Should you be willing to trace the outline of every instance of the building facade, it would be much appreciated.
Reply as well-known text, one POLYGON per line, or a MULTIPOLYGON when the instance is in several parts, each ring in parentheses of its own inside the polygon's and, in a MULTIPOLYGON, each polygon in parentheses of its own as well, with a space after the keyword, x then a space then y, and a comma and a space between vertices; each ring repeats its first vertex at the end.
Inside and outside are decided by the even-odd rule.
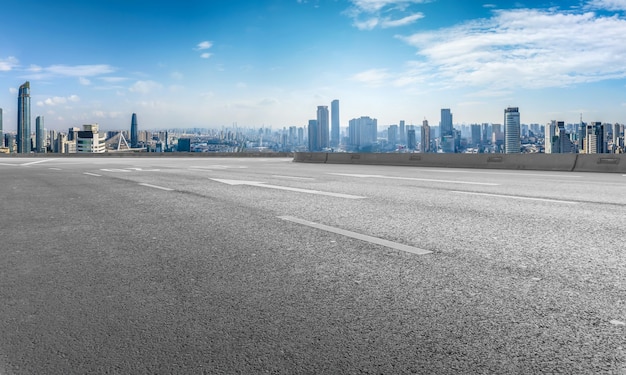
POLYGON ((19 87, 18 98, 17 136, 17 153, 30 153, 31 149, 31 123, 30 100, 30 85, 28 81, 19 87))
POLYGON ((518 107, 509 107, 504 110, 504 126, 505 148, 505 153, 510 154, 517 154, 521 153, 520 120, 520 115, 518 107))
POLYGON ((106 151, 105 144, 105 136, 103 133, 102 135, 98 133, 98 124, 87 124, 83 126, 83 130, 77 132, 76 137, 76 153, 103 153, 106 151))
POLYGON ((340 125, 339 104, 339 100, 333 100, 331 103, 331 132, 330 147, 338 147, 340 143, 340 125))

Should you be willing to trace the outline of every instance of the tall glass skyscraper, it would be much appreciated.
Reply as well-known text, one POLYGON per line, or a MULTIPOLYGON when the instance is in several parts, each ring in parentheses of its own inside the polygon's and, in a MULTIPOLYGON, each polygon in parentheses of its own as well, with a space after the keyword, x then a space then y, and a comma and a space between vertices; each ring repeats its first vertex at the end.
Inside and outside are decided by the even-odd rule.
POLYGON ((4 143, 3 126, 3 111, 1 107, 0 110, 0 147, 4 147, 4 143))
POLYGON ((448 136, 453 135, 453 116, 449 108, 441 109, 440 132, 440 137, 448 136))
POLYGON ((137 117, 136 113, 133 113, 131 119, 131 128, 130 133, 131 137, 131 148, 135 148, 138 147, 138 130, 137 117))
POLYGON ((37 116, 36 119, 36 125, 35 134, 36 142, 35 152, 40 153, 44 153, 45 151, 45 139, 44 124, 44 120, 43 116, 37 116))
POLYGON ((317 111, 317 122, 318 142, 319 148, 322 149, 329 147, 329 115, 328 106, 318 106, 317 111))
POLYGON ((331 147, 335 147, 339 146, 340 142, 340 129, 339 106, 339 100, 333 100, 331 103, 331 147))
POLYGON ((509 107, 504 110, 504 120, 505 142, 505 153, 510 154, 517 154, 521 153, 520 123, 520 115, 518 107, 509 107))
POLYGON ((17 153, 30 153, 31 149, 31 142, 30 138, 31 134, 30 101, 30 85, 28 81, 19 87, 18 100, 17 136, 17 153))

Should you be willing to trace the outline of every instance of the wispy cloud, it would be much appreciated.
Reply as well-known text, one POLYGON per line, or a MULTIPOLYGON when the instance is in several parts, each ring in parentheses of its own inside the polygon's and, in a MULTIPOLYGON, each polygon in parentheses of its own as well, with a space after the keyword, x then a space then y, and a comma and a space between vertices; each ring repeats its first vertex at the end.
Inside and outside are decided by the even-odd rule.
POLYGON ((429 2, 431 0, 351 0, 352 5, 345 13, 353 19, 353 25, 360 30, 371 30, 378 27, 383 28, 388 28, 405 26, 411 24, 424 17, 424 13, 410 11, 411 6, 417 4, 421 4, 429 2))
POLYGON ((133 84, 129 89, 130 92, 138 93, 143 94, 148 94, 162 89, 162 85, 154 81, 153 81, 147 80, 149 81, 138 81, 133 84))
POLYGON ((201 58, 206 59, 210 58, 213 55, 210 53, 202 53, 200 56, 201 58))
POLYGON ((592 9, 600 9, 612 11, 626 11, 626 0, 592 0, 587 3, 586 7, 592 9))
POLYGON ((4 59, 0 59, 0 71, 10 71, 16 67, 18 66, 19 60, 12 56, 8 56, 10 57, 4 59))
POLYGON ((494 12, 493 17, 463 24, 450 28, 398 37, 416 48, 421 59, 412 63, 411 68, 388 77, 390 83, 397 83, 399 79, 422 81, 441 86, 458 87, 485 87, 495 90, 524 87, 531 88, 559 87, 581 83, 626 77, 626 66, 617 62, 626 60, 626 46, 623 42, 623 37, 626 33, 626 20, 617 16, 606 17, 597 15, 591 12, 575 13, 556 10, 541 10, 521 9, 494 12))
POLYGON ((91 84, 91 81, 88 79, 84 77, 79 77, 79 82, 82 86, 83 85, 87 86, 91 84))
POLYGON ((213 45, 214 44, 210 41, 205 41, 198 43, 195 49, 195 50, 199 51, 208 49, 212 47, 213 45))
POLYGON ((47 79, 57 77, 72 77, 80 79, 86 79, 86 77, 92 77, 110 73, 115 71, 115 68, 107 64, 85 65, 53 65, 46 67, 42 67, 34 64, 29 66, 25 71, 24 78, 41 80, 42 79, 47 79))
POLYGON ((42 101, 38 101, 37 104, 39 106, 54 106, 66 104, 70 102, 76 102, 80 101, 80 97, 76 95, 70 95, 72 96, 65 97, 61 97, 57 96, 48 98, 42 101))
POLYGON ((387 69, 372 69, 358 73, 351 77, 354 81, 362 83, 368 86, 374 87, 378 87, 384 85, 388 83, 393 79, 393 75, 389 73, 387 69))

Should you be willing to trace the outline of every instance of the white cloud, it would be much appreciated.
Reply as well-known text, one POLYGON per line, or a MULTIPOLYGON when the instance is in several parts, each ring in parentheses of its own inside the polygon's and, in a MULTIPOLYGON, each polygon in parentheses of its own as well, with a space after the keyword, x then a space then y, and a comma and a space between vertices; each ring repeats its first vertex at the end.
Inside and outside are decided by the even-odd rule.
POLYGON ((10 71, 18 65, 18 61, 15 57, 11 56, 8 56, 10 57, 4 59, 0 59, 0 71, 10 71))
POLYGON ((153 81, 147 80, 149 81, 138 81, 133 84, 129 89, 129 91, 136 93, 144 94, 148 94, 155 91, 159 91, 162 87, 162 85, 154 81, 153 81))
POLYGON ((104 77, 99 77, 99 79, 108 83, 116 83, 123 82, 128 80, 128 78, 124 77, 117 77, 108 76, 104 77))
POLYGON ((79 82, 81 85, 85 85, 86 86, 91 84, 91 81, 88 79, 83 77, 79 77, 79 82))
POLYGON ((110 73, 115 71, 115 69, 109 65, 103 64, 97 65, 77 65, 73 66, 61 65, 53 65, 48 67, 42 68, 44 72, 60 76, 79 77, 88 77, 101 75, 110 73))
POLYGON ((602 9, 612 11, 626 11, 626 0, 592 0, 587 3, 587 8, 596 9, 602 9))
POLYGON ((79 96, 75 95, 71 95, 68 97, 61 97, 57 96, 48 98, 42 101, 38 101, 37 104, 39 106, 54 106, 68 103, 69 102, 76 102, 80 101, 80 100, 79 96))
POLYGON ((207 59, 213 55, 210 53, 202 53, 200 57, 204 59, 207 59))
POLYGON ((17 94, 19 90, 13 87, 11 87, 10 89, 9 87, 9 92, 12 94, 17 94))
POLYGON ((421 61, 413 62, 411 69, 394 75, 396 79, 424 81, 443 87, 462 86, 487 87, 491 90, 497 90, 521 87, 532 88, 558 87, 581 83, 626 77, 626 66, 619 62, 626 60, 626 44, 622 42, 626 31, 626 20, 616 17, 604 17, 591 13, 574 13, 555 10, 522 10, 495 11, 493 18, 479 20, 436 31, 419 33, 399 38, 416 48, 421 61))
POLYGON ((389 82, 393 77, 388 71, 387 69, 372 69, 355 74, 352 78, 352 80, 371 86, 376 87, 381 86, 389 82))
POLYGON ((411 24, 425 16, 421 13, 417 12, 409 12, 408 10, 412 5, 430 2, 430 0, 351 0, 352 6, 345 13, 353 19, 354 26, 361 30, 371 30, 377 27, 388 28, 405 26, 411 24))
POLYGON ((195 49, 196 50, 198 51, 208 49, 212 47, 213 45, 213 43, 209 41, 205 41, 198 43, 195 49))

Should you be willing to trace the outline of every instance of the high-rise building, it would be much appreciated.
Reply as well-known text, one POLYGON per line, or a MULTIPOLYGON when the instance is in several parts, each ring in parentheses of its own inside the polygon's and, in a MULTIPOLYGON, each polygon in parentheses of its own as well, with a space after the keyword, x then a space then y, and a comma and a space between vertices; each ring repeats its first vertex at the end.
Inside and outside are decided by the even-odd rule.
POLYGON ((505 148, 505 153, 510 154, 516 154, 521 153, 520 123, 520 115, 518 107, 509 107, 504 110, 504 126, 505 148))
POLYGON ((131 119, 131 148, 137 148, 138 146, 138 130, 137 117, 136 113, 133 113, 131 119))
POLYGON ((421 130, 421 150, 424 154, 425 153, 431 152, 431 146, 430 127, 427 120, 423 120, 423 122, 421 130))
POLYGON ((105 136, 103 133, 102 135, 98 133, 99 124, 87 124, 83 126, 83 130, 76 133, 76 153, 105 153, 105 136))
POLYGON ((348 129, 349 135, 349 145, 358 148, 372 145, 377 142, 377 119, 373 119, 367 116, 363 116, 361 117, 350 120, 348 129))
POLYGON ((328 106, 317 106, 317 126, 318 138, 319 146, 320 150, 329 147, 329 115, 328 106))
POLYGON ((407 148, 410 150, 415 150, 417 147, 416 134, 415 129, 411 129, 407 131, 407 148))
POLYGON ((547 154, 553 153, 553 146, 555 141, 556 133, 556 121, 553 120, 545 126, 544 143, 544 147, 545 151, 543 151, 547 154))
POLYGON ((309 152, 316 152, 321 151, 321 147, 319 145, 318 131, 318 127, 317 120, 309 120, 308 125, 308 148, 309 152))
POLYGON ((18 100, 17 136, 17 153, 30 153, 31 149, 31 129, 30 106, 30 85, 28 81, 19 87, 18 100))
POLYGON ((442 137, 453 134, 453 116, 450 109, 444 108, 445 109, 441 109, 440 132, 440 137, 442 137))
POLYGON ((471 130, 471 135, 472 145, 477 146, 481 146, 482 142, 482 132, 481 125, 477 124, 472 124, 470 128, 471 130))
POLYGON ((402 119, 399 123, 399 130, 400 134, 399 135, 399 139, 401 144, 406 144, 406 138, 405 121, 403 120, 402 119))
POLYGON ((393 146, 395 146, 398 142, 398 126, 396 125, 390 125, 388 129, 388 143, 393 146))
POLYGON ((331 102, 331 141, 330 143, 331 147, 338 147, 340 143, 340 125, 339 104, 339 100, 336 99, 331 102))
POLYGON ((3 111, 1 107, 0 110, 0 147, 4 147, 4 143, 3 126, 3 111))
POLYGON ((44 121, 44 117, 42 116, 37 116, 36 119, 36 131, 35 152, 40 153, 45 153, 45 142, 44 121))

